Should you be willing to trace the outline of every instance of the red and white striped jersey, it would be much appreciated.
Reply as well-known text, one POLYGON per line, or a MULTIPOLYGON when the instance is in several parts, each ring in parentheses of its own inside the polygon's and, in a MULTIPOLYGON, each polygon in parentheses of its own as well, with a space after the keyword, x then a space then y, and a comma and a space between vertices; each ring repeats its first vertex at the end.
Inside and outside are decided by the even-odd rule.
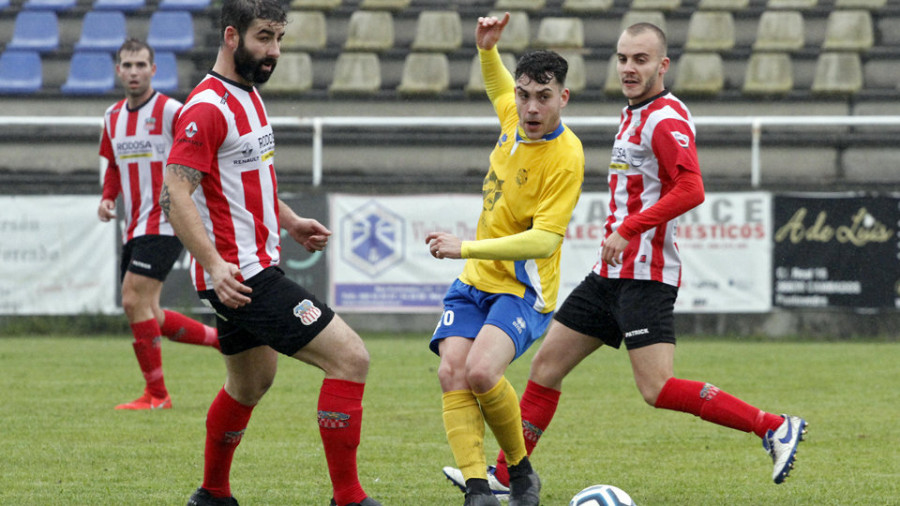
POLYGON ((164 175, 165 163, 173 140, 172 130, 174 121, 181 106, 180 102, 157 92, 145 103, 134 110, 128 109, 126 98, 112 105, 105 111, 104 126, 100 146, 100 156, 107 161, 104 177, 102 199, 115 200, 121 192, 123 198, 125 231, 123 235, 123 243, 143 235, 175 235, 158 203, 164 175))
MULTIPOLYGON (((224 260, 239 266, 242 280, 248 279, 267 267, 280 264, 280 247, 277 187, 274 165, 274 136, 264 105, 256 89, 238 84, 215 73, 209 73, 188 98, 176 123, 174 144, 168 160, 169 164, 185 165, 205 174, 193 197, 209 237, 224 260)), ((191 276, 198 291, 212 288, 212 281, 199 264, 192 260, 191 276)))
POLYGON ((622 263, 614 268, 599 258, 592 270, 603 277, 659 281, 674 286, 680 286, 681 261, 676 242, 677 217, 703 202, 703 188, 695 143, 695 129, 690 112, 680 100, 665 90, 660 94, 642 103, 624 108, 613 148, 608 179, 610 194, 609 215, 605 224, 605 238, 616 231, 629 242, 622 256, 622 263))

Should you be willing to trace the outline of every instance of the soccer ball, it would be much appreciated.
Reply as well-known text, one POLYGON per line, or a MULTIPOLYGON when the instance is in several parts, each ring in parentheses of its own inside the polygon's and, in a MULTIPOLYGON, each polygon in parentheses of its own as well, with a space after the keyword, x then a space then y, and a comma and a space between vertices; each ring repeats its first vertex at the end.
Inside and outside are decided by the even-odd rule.
POLYGON ((569 506, 635 506, 635 503, 627 493, 617 487, 609 485, 593 485, 582 490, 571 499, 569 506))

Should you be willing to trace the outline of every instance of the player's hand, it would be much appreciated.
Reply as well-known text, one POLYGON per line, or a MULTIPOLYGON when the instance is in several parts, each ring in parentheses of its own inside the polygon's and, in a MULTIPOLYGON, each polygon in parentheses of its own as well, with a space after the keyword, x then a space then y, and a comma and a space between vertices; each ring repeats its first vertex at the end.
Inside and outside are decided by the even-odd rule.
POLYGON ((103 222, 108 222, 116 217, 115 210, 115 201, 107 199, 103 199, 100 203, 98 210, 98 215, 99 219, 103 222))
POLYGON ((461 240, 457 237, 451 234, 443 232, 431 232, 426 237, 425 241, 428 245, 430 253, 434 258, 441 259, 445 258, 456 259, 461 259, 461 240))
POLYGON ((224 262, 208 271, 212 279, 214 291, 221 302, 229 308, 240 308, 252 301, 246 294, 252 293, 252 289, 237 280, 240 270, 237 265, 231 263, 224 262))
POLYGON ((616 267, 622 263, 622 255, 629 242, 616 232, 614 232, 605 240, 601 249, 601 260, 612 267, 616 267))
POLYGON ((509 21, 510 17, 509 12, 506 12, 501 20, 493 16, 487 17, 479 17, 476 27, 475 37, 477 47, 483 50, 489 50, 494 47, 500 39, 503 30, 509 21))
POLYGON ((309 218, 299 218, 292 223, 290 227, 286 227, 287 231, 292 238, 309 252, 321 251, 327 246, 328 240, 332 232, 316 220, 309 218))

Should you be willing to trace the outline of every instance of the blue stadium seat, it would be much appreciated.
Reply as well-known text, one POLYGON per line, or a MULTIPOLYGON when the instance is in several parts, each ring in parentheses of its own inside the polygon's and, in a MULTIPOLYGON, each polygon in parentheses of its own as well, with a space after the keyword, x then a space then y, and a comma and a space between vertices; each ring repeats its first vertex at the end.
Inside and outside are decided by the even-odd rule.
POLYGON ((113 59, 110 53, 94 51, 76 51, 73 55, 67 80, 61 87, 61 91, 65 94, 103 94, 113 89, 115 76, 113 59))
POLYGON ((206 9, 210 6, 210 0, 160 0, 158 7, 161 10, 190 11, 202 11, 206 9))
POLYGON ((93 4, 93 10, 97 11, 102 10, 114 10, 124 12, 133 12, 145 7, 145 0, 95 0, 93 4))
POLYGON ((88 50, 116 52, 126 39, 126 22, 125 15, 119 11, 89 11, 84 15, 80 39, 75 44, 75 50, 88 50))
POLYGON ((52 11, 20 11, 15 20, 13 36, 6 49, 30 50, 45 52, 56 50, 59 45, 59 25, 56 13, 52 11))
POLYGON ((152 80, 152 86, 155 90, 166 93, 178 90, 178 80, 177 61, 173 52, 155 52, 156 73, 152 80))
POLYGON ((148 32, 147 43, 157 51, 165 51, 182 52, 192 49, 194 45, 194 31, 192 18, 190 13, 186 11, 156 11, 151 15, 148 32))
POLYGON ((0 0, 0 10, 3 10, 9 7, 10 5, 10 0, 0 0))
POLYGON ((42 10, 65 11, 73 8, 76 6, 77 0, 28 0, 21 6, 25 10, 42 10))
POLYGON ((23 94, 34 93, 40 90, 42 86, 42 65, 39 52, 34 51, 6 50, 0 56, 0 93, 9 94, 23 94))

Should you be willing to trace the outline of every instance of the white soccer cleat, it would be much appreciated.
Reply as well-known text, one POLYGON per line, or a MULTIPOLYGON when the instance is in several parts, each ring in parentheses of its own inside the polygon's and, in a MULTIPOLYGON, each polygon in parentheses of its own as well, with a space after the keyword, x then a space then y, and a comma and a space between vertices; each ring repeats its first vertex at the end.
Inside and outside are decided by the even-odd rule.
MULTIPOLYGON (((487 466, 487 475, 488 483, 492 493, 499 499, 504 500, 508 499, 509 495, 509 488, 500 483, 495 476, 495 466, 487 466)), ((444 475, 456 486, 464 493, 466 492, 466 487, 462 472, 458 468, 447 466, 442 469, 444 475)))
POLYGON ((805 420, 799 417, 782 414, 784 421, 775 431, 769 430, 762 442, 764 448, 772 458, 774 466, 773 475, 773 481, 777 484, 781 484, 788 476, 794 465, 796 456, 797 446, 807 432, 807 424, 805 420))

